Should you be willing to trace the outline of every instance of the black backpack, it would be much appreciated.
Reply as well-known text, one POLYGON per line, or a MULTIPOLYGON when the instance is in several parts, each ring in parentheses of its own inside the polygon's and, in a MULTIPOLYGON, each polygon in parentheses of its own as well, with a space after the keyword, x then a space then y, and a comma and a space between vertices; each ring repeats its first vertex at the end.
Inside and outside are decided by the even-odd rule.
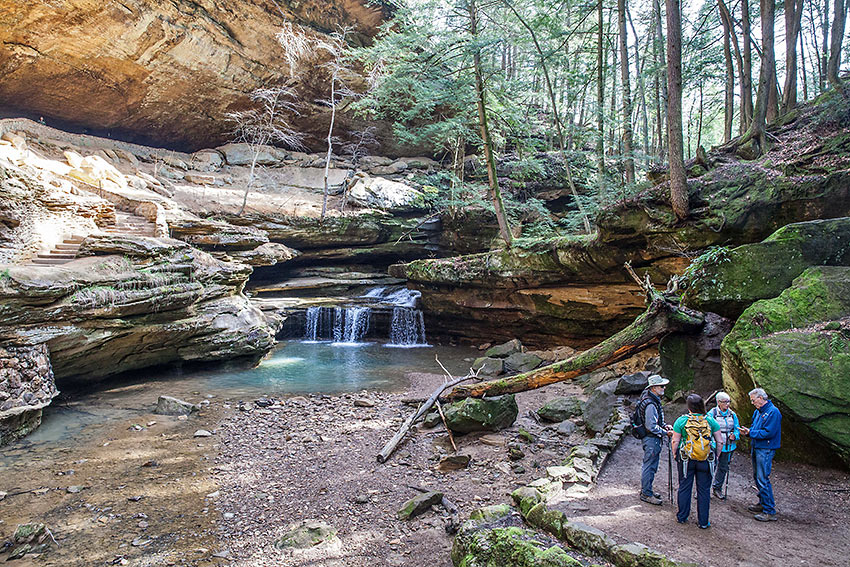
POLYGON ((631 432, 633 437, 637 439, 642 439, 650 434, 644 423, 646 407, 650 404, 655 404, 660 415, 661 409, 659 404, 658 404, 648 396, 643 396, 638 401, 631 417, 631 424, 632 428, 631 432))

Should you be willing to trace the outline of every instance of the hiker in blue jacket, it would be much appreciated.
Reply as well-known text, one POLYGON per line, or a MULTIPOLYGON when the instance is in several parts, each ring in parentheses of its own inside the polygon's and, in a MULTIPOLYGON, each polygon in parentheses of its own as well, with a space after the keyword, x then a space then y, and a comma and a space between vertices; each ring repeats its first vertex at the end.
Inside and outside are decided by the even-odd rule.
POLYGON ((736 442, 740 437, 738 416, 730 408, 730 396, 724 392, 719 392, 715 397, 717 405, 708 412, 708 416, 712 417, 719 425, 723 440, 721 451, 717 464, 713 485, 713 493, 714 497, 721 500, 725 499, 724 484, 729 471, 731 459, 736 447, 736 442))
POLYGON ((764 389, 756 388, 749 392, 749 397, 756 410, 753 416, 753 421, 750 428, 740 427, 741 433, 749 436, 751 440, 754 477, 759 495, 759 503, 747 508, 753 512, 757 512, 754 518, 761 522, 776 521, 776 514, 775 503, 770 478, 772 463, 776 450, 780 448, 781 434, 781 413, 769 399, 764 389))

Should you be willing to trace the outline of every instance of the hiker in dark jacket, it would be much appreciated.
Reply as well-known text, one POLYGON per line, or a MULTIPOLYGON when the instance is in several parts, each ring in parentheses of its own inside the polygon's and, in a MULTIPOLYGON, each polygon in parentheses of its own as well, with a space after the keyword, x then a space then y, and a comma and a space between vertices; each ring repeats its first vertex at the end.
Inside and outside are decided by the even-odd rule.
POLYGON ((762 522, 776 521, 776 514, 775 503, 770 478, 772 463, 776 450, 780 448, 781 436, 781 413, 769 399, 764 389, 756 388, 749 392, 750 401, 756 407, 751 428, 741 427, 740 430, 743 435, 748 435, 751 439, 753 471, 754 477, 758 489, 759 503, 747 508, 753 512, 757 512, 754 518, 762 522))
POLYGON ((642 465, 640 500, 657 506, 662 504, 660 494, 653 492, 653 484, 655 475, 658 469, 663 440, 665 436, 672 434, 672 428, 665 423, 660 400, 669 381, 658 375, 653 375, 648 378, 648 385, 637 402, 644 406, 643 422, 647 431, 647 435, 641 439, 644 453, 642 465))

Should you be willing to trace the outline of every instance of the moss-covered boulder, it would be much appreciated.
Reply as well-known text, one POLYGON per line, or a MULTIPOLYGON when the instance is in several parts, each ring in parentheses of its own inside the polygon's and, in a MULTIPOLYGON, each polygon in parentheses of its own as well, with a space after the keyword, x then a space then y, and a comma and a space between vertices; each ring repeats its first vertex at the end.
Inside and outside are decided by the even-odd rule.
POLYGON ((497 376, 504 373, 505 369, 504 359, 488 357, 480 357, 475 359, 472 365, 472 369, 477 371, 479 375, 486 376, 497 376))
POLYGON ((336 539, 337 530, 333 527, 321 521, 311 521, 303 521, 293 527, 276 541, 274 544, 278 549, 291 548, 298 548, 300 549, 312 547, 336 539))
POLYGON ((518 352, 512 354, 505 359, 505 371, 510 374, 514 374, 523 373, 534 369, 540 366, 543 362, 542 358, 534 354, 518 352))
POLYGON ((517 339, 513 339, 502 344, 496 345, 489 348, 484 353, 485 357, 498 358, 506 358, 516 353, 522 353, 522 343, 517 339))
POLYGON ((456 536, 452 550, 452 562, 455 567, 579 567, 583 564, 573 557, 560 545, 549 538, 535 532, 518 527, 505 527, 501 528, 463 530, 456 536))
POLYGON ((850 466, 850 438, 846 435, 850 427, 850 313, 850 267, 817 267, 808 269, 795 280, 792 286, 773 299, 758 301, 744 312, 721 345, 724 387, 733 398, 733 403, 745 424, 753 413, 747 394, 754 387, 763 387, 784 413, 781 455, 826 464, 836 455, 850 466))
POLYGON ((575 397, 559 397, 549 401, 537 411, 538 416, 545 421, 554 422, 560 422, 575 416, 581 415, 584 409, 584 403, 579 399, 575 397))
POLYGON ((518 416, 518 407, 514 395, 505 395, 500 397, 478 399, 474 398, 469 398, 456 402, 445 408, 445 415, 448 426, 453 432, 466 433, 477 431, 495 431, 506 428, 512 425, 518 416))
POLYGON ((850 216, 834 219, 810 221, 791 224, 782 227, 760 243, 746 244, 728 251, 719 250, 711 252, 698 259, 690 270, 692 275, 683 299, 687 304, 703 311, 710 311, 734 319, 756 300, 775 297, 790 285, 792 281, 808 267, 820 265, 850 266, 850 216))

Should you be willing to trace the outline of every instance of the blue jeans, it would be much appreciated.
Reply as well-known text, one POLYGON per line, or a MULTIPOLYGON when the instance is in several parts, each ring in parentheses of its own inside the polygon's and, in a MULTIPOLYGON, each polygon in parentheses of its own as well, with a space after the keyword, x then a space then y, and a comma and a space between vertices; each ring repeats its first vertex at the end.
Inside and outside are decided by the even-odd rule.
POLYGON ((658 469, 660 456, 662 445, 662 438, 651 435, 648 435, 642 439, 642 444, 644 453, 642 465, 641 480, 641 494, 645 496, 653 496, 653 484, 655 475, 658 469))
POLYGON ((758 490, 759 501, 762 506, 764 513, 771 515, 776 513, 775 504, 770 477, 773 459, 776 451, 772 449, 752 449, 752 458, 754 479, 758 490))
POLYGON ((683 461, 678 461, 679 484, 678 493, 678 507, 677 518, 678 522, 684 522, 688 519, 691 509, 691 499, 693 483, 696 479, 698 521, 700 526, 709 526, 709 520, 711 476, 709 461, 688 460, 687 465, 687 470, 683 471, 683 461))
POLYGON ((721 452, 717 465, 713 486, 716 491, 723 491, 724 482, 729 471, 732 452, 721 452))

